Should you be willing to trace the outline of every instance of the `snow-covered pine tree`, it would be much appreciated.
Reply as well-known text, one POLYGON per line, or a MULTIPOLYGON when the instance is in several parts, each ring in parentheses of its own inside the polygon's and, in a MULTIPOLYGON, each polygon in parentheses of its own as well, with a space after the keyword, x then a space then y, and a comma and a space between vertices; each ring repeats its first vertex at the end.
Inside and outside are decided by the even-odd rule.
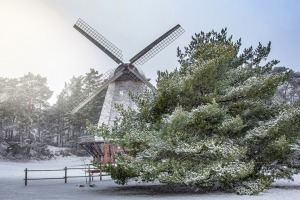
POLYGON ((275 178, 290 178, 293 174, 298 172, 296 165, 290 165, 290 156, 293 152, 292 146, 300 134, 300 113, 299 106, 289 107, 272 103, 272 98, 278 86, 288 78, 288 72, 274 73, 271 68, 280 62, 276 60, 267 62, 266 59, 270 51, 271 43, 266 46, 260 44, 254 49, 250 47, 240 52, 241 40, 233 42, 231 37, 227 37, 227 30, 223 29, 220 33, 213 31, 206 33, 195 34, 190 44, 182 50, 178 49, 178 56, 181 67, 171 72, 158 72, 156 91, 148 92, 141 96, 132 95, 138 106, 138 111, 122 109, 122 119, 109 131, 99 130, 108 133, 103 135, 113 143, 124 148, 126 154, 118 158, 118 163, 112 170, 112 177, 120 183, 125 183, 128 178, 137 177, 145 181, 157 181, 168 184, 184 184, 204 188, 217 187, 241 194, 255 194, 268 187, 275 178))

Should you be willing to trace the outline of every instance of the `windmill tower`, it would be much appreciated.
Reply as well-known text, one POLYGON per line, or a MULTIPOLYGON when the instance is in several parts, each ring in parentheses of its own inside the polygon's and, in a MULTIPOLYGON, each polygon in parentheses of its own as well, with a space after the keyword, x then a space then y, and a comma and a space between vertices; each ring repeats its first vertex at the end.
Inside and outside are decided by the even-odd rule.
POLYGON ((179 24, 168 31, 130 59, 128 63, 123 63, 122 58, 122 53, 119 49, 81 19, 80 19, 75 23, 74 28, 77 30, 105 53, 118 64, 117 68, 106 73, 106 79, 100 88, 99 88, 83 101, 72 110, 70 114, 74 114, 78 111, 95 97, 102 91, 107 88, 107 90, 101 113, 99 120, 99 124, 105 123, 108 127, 112 126, 114 121, 119 114, 115 107, 115 104, 121 104, 125 107, 135 107, 135 106, 128 94, 130 93, 128 92, 137 93, 144 91, 146 87, 153 89, 154 87, 145 76, 142 71, 136 68, 135 65, 141 65, 143 64, 180 36, 184 31, 179 24))

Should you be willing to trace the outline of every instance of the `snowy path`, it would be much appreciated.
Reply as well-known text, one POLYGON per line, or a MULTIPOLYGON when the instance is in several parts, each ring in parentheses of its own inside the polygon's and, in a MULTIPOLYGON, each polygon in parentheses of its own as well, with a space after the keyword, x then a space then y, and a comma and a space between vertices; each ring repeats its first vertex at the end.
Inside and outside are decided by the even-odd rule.
MULTIPOLYGON (((55 180, 29 181, 28 186, 24 187, 24 169, 61 169, 64 167, 75 167, 80 165, 89 163, 90 158, 67 157, 65 158, 60 158, 47 161, 39 161, 23 163, 0 161, 0 200, 54 200, 79 200, 120 199, 124 200, 129 199, 189 199, 216 200, 222 199, 227 200, 233 200, 237 199, 242 200, 265 200, 269 199, 280 200, 295 200, 300 199, 300 176, 295 176, 295 182, 290 182, 281 180, 276 182, 271 189, 264 192, 256 196, 239 196, 234 194, 230 194, 218 192, 214 192, 202 194, 194 192, 186 192, 182 190, 164 190, 162 186, 155 185, 151 186, 147 186, 136 183, 132 183, 126 186, 118 186, 108 177, 103 177, 103 181, 99 181, 96 177, 93 182, 97 187, 75 187, 79 184, 86 184, 86 178, 80 178, 68 179, 68 183, 64 185, 64 180, 55 180)), ((75 172, 67 172, 76 175, 85 175, 83 170, 75 172)), ((29 177, 44 177, 48 175, 29 174, 29 177)), ((56 172, 55 176, 63 177, 63 172, 56 172)))

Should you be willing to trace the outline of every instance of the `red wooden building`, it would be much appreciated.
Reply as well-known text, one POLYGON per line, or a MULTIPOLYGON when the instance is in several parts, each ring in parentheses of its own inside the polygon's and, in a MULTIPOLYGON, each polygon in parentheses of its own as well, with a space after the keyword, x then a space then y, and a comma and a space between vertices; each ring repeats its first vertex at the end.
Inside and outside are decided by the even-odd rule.
POLYGON ((89 154, 93 156, 93 162, 104 164, 115 163, 115 158, 116 154, 123 154, 124 150, 120 147, 115 146, 108 143, 101 138, 96 136, 84 136, 79 138, 79 143, 89 154))

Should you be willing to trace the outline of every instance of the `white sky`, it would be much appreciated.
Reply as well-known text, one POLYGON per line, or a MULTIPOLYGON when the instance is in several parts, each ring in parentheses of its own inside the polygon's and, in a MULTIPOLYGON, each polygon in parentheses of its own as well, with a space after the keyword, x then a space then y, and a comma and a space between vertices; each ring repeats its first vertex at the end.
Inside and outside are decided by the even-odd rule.
POLYGON ((233 35, 235 40, 242 37, 243 47, 255 46, 260 42, 267 44, 270 40, 272 44, 272 50, 269 58, 281 60, 280 64, 296 71, 300 71, 298 60, 300 49, 300 39, 299 35, 300 27, 300 1, 294 0, 243 0, 157 0, 89 0, 0 0, 0 77, 19 77, 30 72, 47 77, 49 88, 55 91, 51 103, 55 101, 56 96, 71 77, 86 74, 90 68, 95 68, 101 73, 105 73, 108 69, 116 67, 116 63, 72 27, 79 17, 85 21, 123 51, 123 58, 125 62, 162 34, 178 23, 185 29, 185 34, 149 61, 140 67, 151 80, 154 85, 157 70, 172 70, 177 67, 176 48, 186 46, 190 41, 192 35, 201 31, 219 30, 224 27, 228 27, 228 33, 233 35))

